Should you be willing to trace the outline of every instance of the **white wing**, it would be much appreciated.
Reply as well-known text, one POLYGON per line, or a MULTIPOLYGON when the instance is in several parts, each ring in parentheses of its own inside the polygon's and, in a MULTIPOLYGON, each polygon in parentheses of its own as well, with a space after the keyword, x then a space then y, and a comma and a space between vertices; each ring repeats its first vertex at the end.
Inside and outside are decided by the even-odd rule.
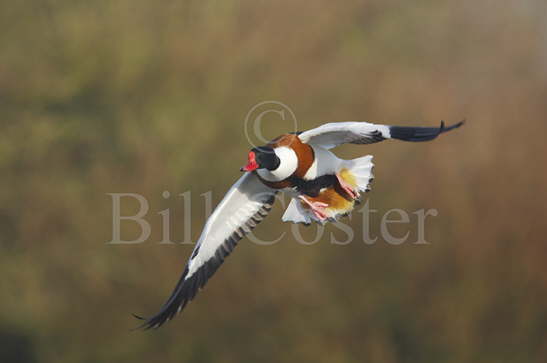
POLYGON ((179 281, 170 297, 157 314, 147 319, 141 327, 146 329, 159 327, 183 309, 186 305, 206 283, 235 247, 237 242, 241 239, 266 217, 272 207, 275 197, 276 191, 267 187, 258 179, 254 173, 246 173, 230 189, 208 220, 197 244, 179 281))
POLYGON ((432 140, 442 133, 449 131, 462 125, 463 121, 446 128, 442 120, 440 128, 428 127, 409 127, 382 125, 374 124, 366 122, 342 122, 325 124, 319 127, 300 133, 299 136, 302 142, 323 147, 323 148, 330 149, 345 143, 360 144, 368 144, 382 141, 388 139, 396 139, 415 142, 432 140))

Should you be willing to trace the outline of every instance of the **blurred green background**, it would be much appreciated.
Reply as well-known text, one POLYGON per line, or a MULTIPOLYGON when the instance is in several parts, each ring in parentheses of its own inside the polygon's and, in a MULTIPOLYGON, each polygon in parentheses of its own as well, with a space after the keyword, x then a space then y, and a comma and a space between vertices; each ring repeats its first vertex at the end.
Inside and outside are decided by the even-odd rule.
MULTIPOLYGON (((5 362, 479 362, 547 362, 547 246, 545 242, 547 95, 547 3, 542 0, 510 1, 299 1, 41 1, 0 1, 0 361, 5 362), (243 120, 253 105, 265 100, 277 100, 291 107, 302 130, 330 121, 365 120, 390 124, 436 126, 441 119, 452 122, 467 118, 466 126, 429 144, 388 142, 367 146, 344 146, 337 152, 346 158, 374 153, 376 166, 370 205, 380 211, 370 219, 371 234, 378 235, 381 213, 396 207, 407 211, 435 207, 440 214, 427 220, 426 245, 415 245, 416 223, 392 229, 399 236, 410 230, 409 242, 395 247, 381 240, 371 246, 362 242, 360 218, 351 219, 357 238, 347 246, 332 245, 327 235, 311 247, 298 244, 289 235, 274 246, 260 246, 244 239, 208 285, 177 319, 155 332, 130 332, 138 324, 129 313, 153 314, 169 295, 193 246, 181 244, 161 245, 161 210, 171 209, 173 240, 183 240, 184 208, 179 193, 192 191, 192 236, 195 241, 205 220, 202 193, 213 190, 215 204, 238 176, 250 147, 243 131, 243 120), (107 193, 137 192, 149 199, 152 235, 148 241, 137 245, 112 245, 112 202, 107 193), (173 197, 161 198, 166 189, 173 197)), ((256 231, 261 238, 272 239, 291 226, 280 222, 280 206, 256 231)), ((266 128, 269 138, 285 132, 290 125, 269 114, 266 128)), ((140 232, 131 222, 122 223, 125 239, 140 232)), ((123 213, 132 214, 138 205, 127 200, 123 213)), ((326 230, 343 239, 344 235, 330 225, 326 230)), ((301 232, 311 240, 314 229, 301 232)))

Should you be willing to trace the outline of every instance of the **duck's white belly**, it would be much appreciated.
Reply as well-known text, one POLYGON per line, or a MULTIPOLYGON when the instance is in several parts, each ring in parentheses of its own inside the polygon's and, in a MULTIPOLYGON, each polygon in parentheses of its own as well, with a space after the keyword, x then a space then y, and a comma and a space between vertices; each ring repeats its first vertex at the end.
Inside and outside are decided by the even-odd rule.
POLYGON ((313 180, 320 176, 337 173, 343 160, 338 158, 336 155, 326 149, 316 146, 312 146, 315 156, 314 161, 304 176, 304 180, 313 180))

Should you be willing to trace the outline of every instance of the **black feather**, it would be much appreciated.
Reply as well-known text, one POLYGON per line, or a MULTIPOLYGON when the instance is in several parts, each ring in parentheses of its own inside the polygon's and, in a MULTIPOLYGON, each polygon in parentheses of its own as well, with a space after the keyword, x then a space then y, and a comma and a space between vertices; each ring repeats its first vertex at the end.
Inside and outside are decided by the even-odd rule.
POLYGON ((293 186, 299 193, 312 197, 317 197, 319 194, 321 189, 331 187, 337 185, 338 181, 335 175, 331 174, 327 174, 318 177, 312 180, 305 180, 292 175, 289 179, 293 186))
POLYGON ((434 139, 442 133, 447 132, 454 129, 459 127, 466 121, 464 120, 446 128, 443 120, 439 128, 429 127, 412 127, 394 126, 390 126, 390 132, 391 138, 406 141, 417 142, 428 141, 434 139))

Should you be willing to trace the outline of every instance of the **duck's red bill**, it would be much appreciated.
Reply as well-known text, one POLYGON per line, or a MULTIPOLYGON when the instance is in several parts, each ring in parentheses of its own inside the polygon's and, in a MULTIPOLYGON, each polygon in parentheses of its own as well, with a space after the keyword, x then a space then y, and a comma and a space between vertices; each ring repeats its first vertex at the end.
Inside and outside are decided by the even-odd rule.
POLYGON ((256 155, 252 150, 248 155, 248 161, 247 165, 241 168, 241 171, 251 172, 259 168, 259 166, 256 161, 256 155))

